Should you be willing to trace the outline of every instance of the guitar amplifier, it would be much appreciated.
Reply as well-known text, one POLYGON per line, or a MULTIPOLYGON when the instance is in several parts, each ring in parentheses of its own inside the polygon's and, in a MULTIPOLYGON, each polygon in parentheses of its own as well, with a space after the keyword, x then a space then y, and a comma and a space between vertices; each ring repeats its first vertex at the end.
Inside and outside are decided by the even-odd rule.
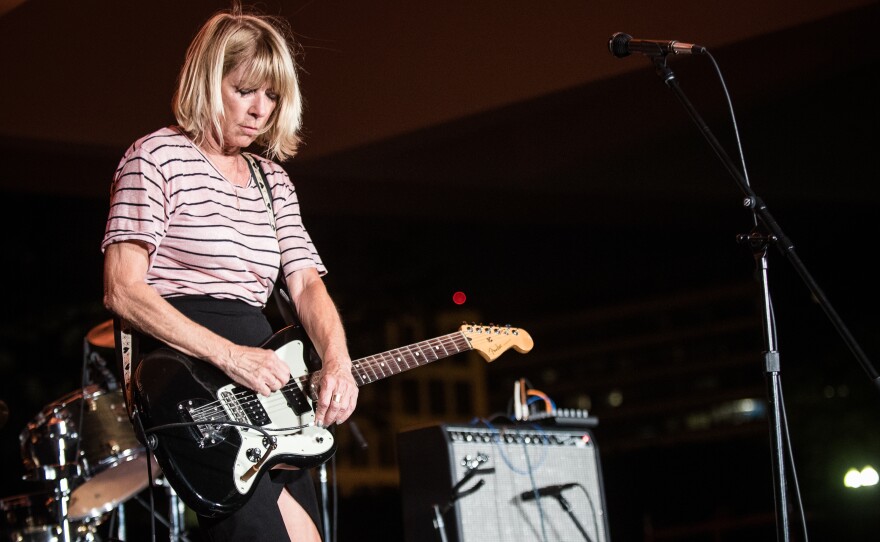
POLYGON ((609 538, 606 508, 598 449, 588 428, 546 428, 539 426, 500 426, 496 428, 442 424, 405 431, 398 434, 398 456, 405 537, 407 542, 482 542, 493 540, 533 542, 537 540, 607 542, 609 538))

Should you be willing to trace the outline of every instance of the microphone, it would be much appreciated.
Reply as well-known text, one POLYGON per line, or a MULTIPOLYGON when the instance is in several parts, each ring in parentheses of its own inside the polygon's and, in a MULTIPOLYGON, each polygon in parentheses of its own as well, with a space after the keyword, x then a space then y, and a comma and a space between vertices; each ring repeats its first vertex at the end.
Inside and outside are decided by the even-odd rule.
POLYGON ((675 54, 706 54, 706 48, 700 45, 685 43, 673 40, 647 40, 635 39, 631 36, 622 32, 616 32, 609 40, 608 44, 609 50, 614 57, 622 58, 634 53, 640 53, 649 56, 665 56, 670 53, 675 54))
POLYGON ((536 492, 538 497, 542 497, 549 496, 558 497, 562 491, 579 485, 576 483, 565 483, 567 484, 555 485, 551 485, 540 488, 535 491, 527 491, 520 494, 520 500, 525 501, 534 500, 536 497, 536 492))

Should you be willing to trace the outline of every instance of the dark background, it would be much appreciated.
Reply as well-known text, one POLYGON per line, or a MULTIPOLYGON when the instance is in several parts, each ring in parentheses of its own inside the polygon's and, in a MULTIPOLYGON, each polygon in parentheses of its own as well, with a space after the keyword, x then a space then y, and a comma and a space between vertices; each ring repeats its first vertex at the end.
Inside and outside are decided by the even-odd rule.
MULTIPOLYGON (((698 292, 751 282, 756 268, 750 251, 734 239, 752 228, 752 216, 740 206, 742 194, 645 58, 612 59, 602 48, 612 32, 624 29, 640 37, 677 36, 676 15, 691 22, 695 8, 651 23, 644 14, 614 14, 610 27, 586 28, 566 65, 599 75, 492 102, 492 82, 483 108, 425 102, 422 123, 408 117, 407 102, 372 103, 371 83, 331 77, 335 58, 317 45, 322 34, 309 27, 303 84, 311 105, 305 118, 311 139, 301 156, 286 164, 299 191, 306 221, 331 272, 326 278, 347 324, 353 355, 373 353, 378 324, 401 314, 430 314, 451 309, 454 290, 468 292, 467 306, 497 322, 537 329, 535 354, 590 348, 603 342, 583 315, 674 300, 698 292), (586 321, 576 332, 552 333, 553 322, 586 321), (336 103, 339 119, 322 97, 346 96, 354 103, 336 103), (349 125, 352 131, 334 140, 336 127, 349 125), (352 110, 382 107, 357 118, 352 110)), ((36 24, 59 29, 70 25, 57 3, 32 0, 0 16, 3 46, 5 120, 1 126, 5 299, 0 336, 0 395, 10 414, 0 433, 4 496, 32 491, 34 483, 21 480, 18 432, 42 407, 79 386, 86 333, 109 317, 101 305, 101 240, 106 212, 106 190, 117 161, 132 138, 169 121, 167 105, 178 60, 194 28, 217 5, 203 1, 172 21, 173 8, 158 1, 150 16, 170 23, 152 26, 136 57, 125 57, 132 74, 97 60, 90 46, 35 32, 36 24), (44 96, 84 93, 72 87, 100 88, 103 93, 60 108, 44 96), (56 48, 53 54, 38 56, 40 39, 56 48), (140 101, 132 89, 162 95, 140 101), (141 79, 155 72, 156 90, 141 79), (39 78, 20 67, 26 59, 39 78), (122 116, 120 99, 134 114, 122 116)), ((872 362, 878 351, 878 293, 874 269, 878 200, 876 149, 878 58, 871 39, 878 20, 878 4, 870 1, 836 13, 816 11, 811 20, 781 17, 771 29, 759 5, 729 8, 730 28, 725 30, 719 8, 700 7, 714 23, 706 37, 692 27, 681 37, 707 44, 721 68, 734 105, 752 185, 793 242, 799 256, 872 362), (754 29, 750 32, 747 9, 755 10, 754 29)), ((869 540, 877 527, 877 490, 843 493, 839 481, 845 466, 877 463, 877 387, 829 322, 788 260, 772 247, 768 272, 782 358, 781 373, 799 478, 814 539, 869 540)), ((666 540, 709 540, 707 532, 674 529, 732 518, 725 540, 775 540, 771 458, 766 419, 751 433, 689 440, 686 435, 647 445, 630 428, 639 425, 596 407, 612 534, 616 540, 650 540, 651 527, 666 526, 666 540)), ((707 56, 668 59, 685 92, 732 157, 737 156, 722 88, 707 56)), ((379 488, 340 501, 340 540, 379 534, 390 540, 401 538, 400 494, 379 488)), ((503 412, 510 378, 523 375, 538 381, 554 360, 531 357, 490 366, 490 409, 503 412)), ((754 312, 756 328, 735 346, 754 355, 744 370, 752 390, 764 387, 759 312, 754 312)), ((421 73, 438 66, 401 60, 399 70, 370 70, 398 95, 421 73)), ((104 9, 118 24, 126 9, 99 3, 81 8, 94 17, 76 25, 79 33, 110 26, 94 16, 104 9)), ((146 31, 129 20, 131 40, 98 32, 100 50, 120 54, 146 31)), ((451 78, 448 87, 412 88, 414 96, 465 95, 451 78)), ((585 361, 586 373, 568 384, 588 388, 601 371, 585 361)), ((512 20, 530 21, 521 4, 516 16, 496 14, 499 30, 512 20)), ((407 53, 404 49, 376 50, 377 64, 407 53)), ((377 19, 417 24, 389 7, 377 19)), ((354 47, 346 41, 334 50, 346 68, 354 47)), ((323 9, 290 4, 278 8, 306 16, 323 9)), ((671 369, 663 382, 694 378, 671 369)), ((653 417, 649 398, 635 418, 653 417)), ((634 326, 614 333, 638 337, 642 330, 634 326)), ((138 4, 129 16, 147 16, 138 4)), ((572 36, 560 32, 559 46, 572 36)))

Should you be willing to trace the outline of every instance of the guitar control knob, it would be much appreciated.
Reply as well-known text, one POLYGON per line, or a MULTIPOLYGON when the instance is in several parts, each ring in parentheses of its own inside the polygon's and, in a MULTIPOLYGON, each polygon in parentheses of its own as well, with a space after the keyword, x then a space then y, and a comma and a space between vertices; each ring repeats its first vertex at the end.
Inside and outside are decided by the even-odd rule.
POLYGON ((262 451, 258 448, 249 448, 246 453, 247 458, 253 463, 260 461, 262 455, 262 451))

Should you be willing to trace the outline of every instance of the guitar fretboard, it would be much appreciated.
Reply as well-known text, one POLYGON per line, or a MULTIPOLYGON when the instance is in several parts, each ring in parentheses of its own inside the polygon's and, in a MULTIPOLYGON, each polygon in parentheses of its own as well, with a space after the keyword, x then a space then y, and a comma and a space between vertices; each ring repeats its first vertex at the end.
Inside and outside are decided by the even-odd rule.
POLYGON ((384 352, 353 361, 352 366, 352 373, 359 386, 373 382, 462 352, 472 350, 472 345, 461 331, 384 352))

